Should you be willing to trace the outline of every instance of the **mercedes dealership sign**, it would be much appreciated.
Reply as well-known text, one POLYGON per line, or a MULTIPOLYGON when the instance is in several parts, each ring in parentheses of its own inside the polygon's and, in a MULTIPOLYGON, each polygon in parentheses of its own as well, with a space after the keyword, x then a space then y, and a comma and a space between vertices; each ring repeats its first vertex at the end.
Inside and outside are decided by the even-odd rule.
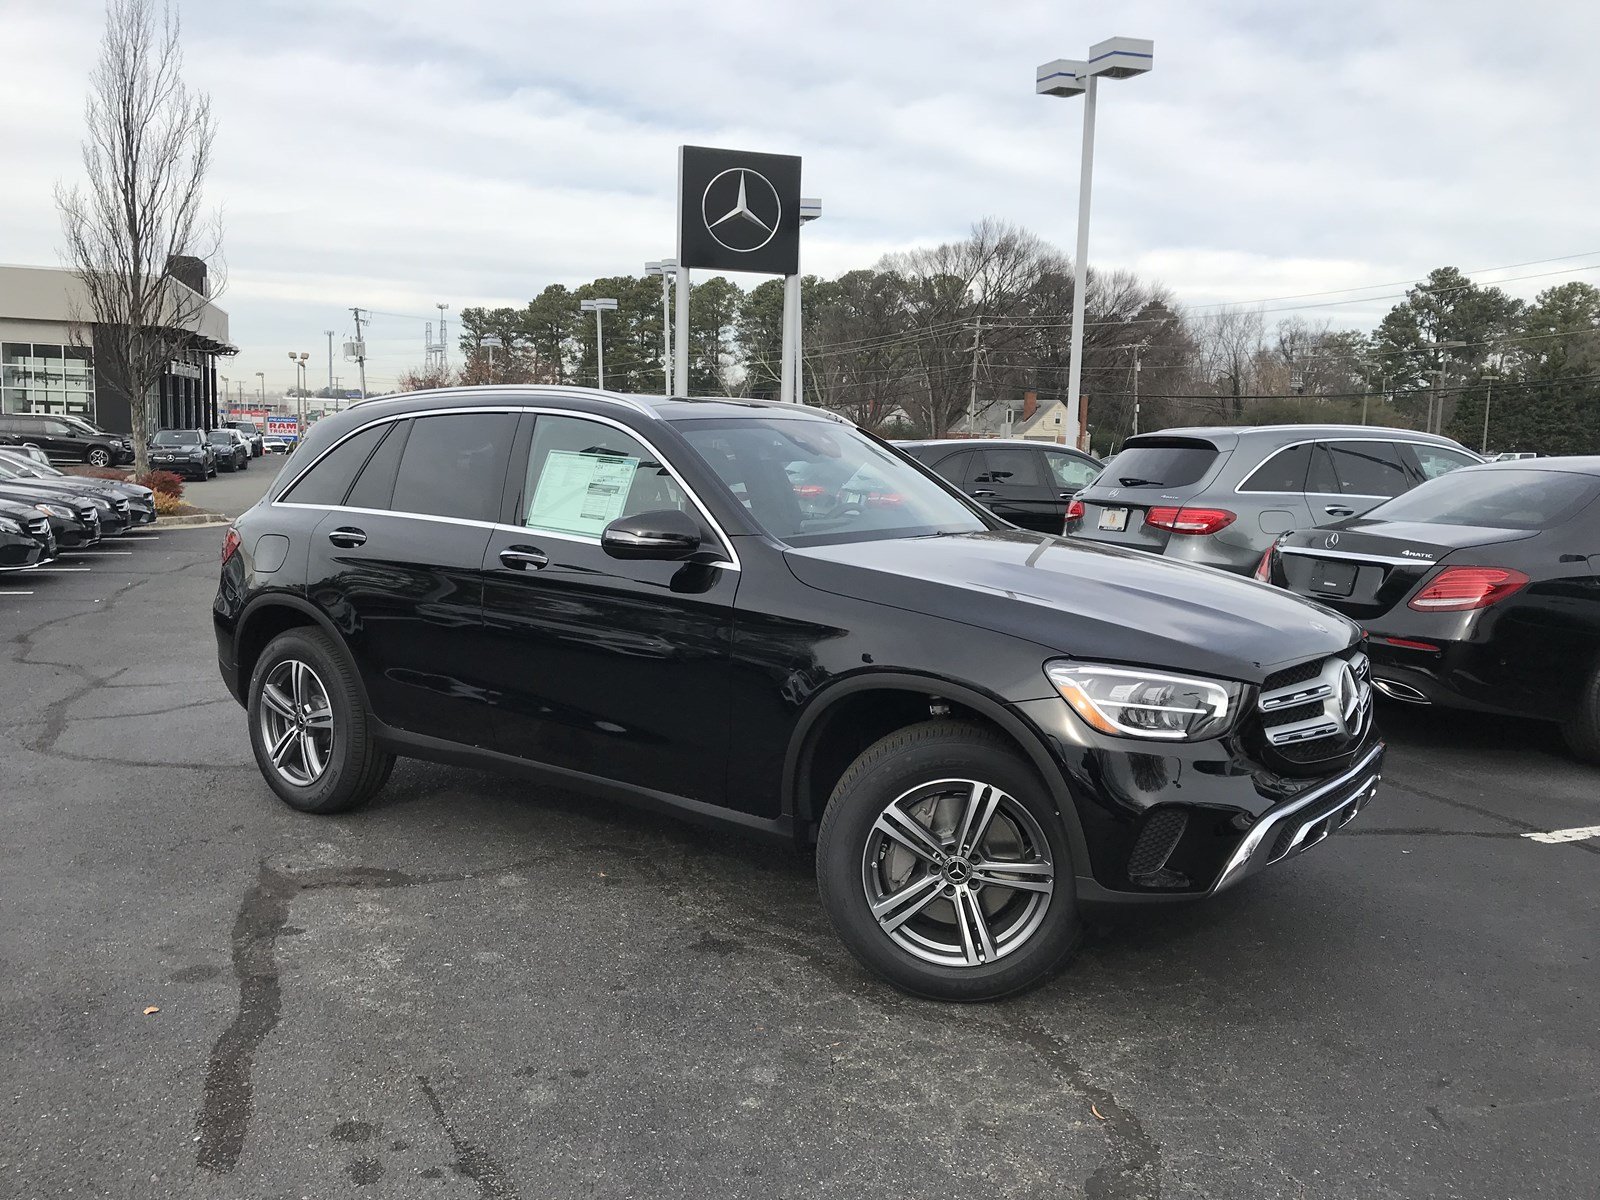
POLYGON ((797 157, 682 145, 679 166, 679 263, 685 268, 790 275, 797 273, 800 220, 801 158, 797 157))

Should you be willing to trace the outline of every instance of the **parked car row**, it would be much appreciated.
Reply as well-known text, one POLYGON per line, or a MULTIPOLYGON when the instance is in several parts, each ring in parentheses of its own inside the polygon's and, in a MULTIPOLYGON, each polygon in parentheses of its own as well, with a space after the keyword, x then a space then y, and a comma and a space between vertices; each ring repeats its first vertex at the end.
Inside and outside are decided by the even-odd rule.
POLYGON ((137 484, 69 476, 16 449, 0 448, 0 541, 0 570, 19 570, 46 564, 61 552, 92 547, 106 537, 114 537, 154 523, 156 516, 152 490, 137 484))
POLYGON ((134 461, 132 441, 127 435, 108 433, 75 416, 38 413, 0 413, 0 446, 22 447, 27 446, 38 447, 51 461, 102 467, 120 465, 134 461))

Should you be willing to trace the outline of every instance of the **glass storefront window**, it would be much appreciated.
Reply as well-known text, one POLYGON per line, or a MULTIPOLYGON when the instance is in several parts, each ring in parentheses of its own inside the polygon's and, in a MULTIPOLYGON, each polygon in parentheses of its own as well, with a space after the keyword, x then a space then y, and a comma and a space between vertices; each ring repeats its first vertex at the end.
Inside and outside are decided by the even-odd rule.
POLYGON ((50 343, 0 342, 0 412, 43 412, 74 415, 93 422, 95 417, 92 351, 83 347, 50 343))

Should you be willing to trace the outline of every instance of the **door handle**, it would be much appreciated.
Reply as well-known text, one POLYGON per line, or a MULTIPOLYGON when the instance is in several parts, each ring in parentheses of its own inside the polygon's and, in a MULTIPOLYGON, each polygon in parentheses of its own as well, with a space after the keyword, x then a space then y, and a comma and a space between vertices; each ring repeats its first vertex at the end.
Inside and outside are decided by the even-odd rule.
POLYGON ((1354 510, 1347 507, 1335 505, 1330 505, 1325 507, 1324 512, 1330 515, 1344 517, 1354 515, 1354 510))
POLYGON ((1069 500, 1071 499, 1077 494, 1074 492, 1063 491, 1058 493, 1058 499, 1069 500))
POLYGON ((975 498, 991 498, 996 496, 997 492, 986 490, 975 490, 969 494, 975 498))
POLYGON ((528 546, 511 546, 499 551, 499 560, 505 567, 518 570, 523 570, 528 568, 541 569, 549 564, 548 556, 536 547, 528 546))
POLYGON ((360 529, 349 527, 343 527, 331 531, 327 536, 329 541, 336 546, 351 548, 363 545, 367 539, 366 534, 360 529))

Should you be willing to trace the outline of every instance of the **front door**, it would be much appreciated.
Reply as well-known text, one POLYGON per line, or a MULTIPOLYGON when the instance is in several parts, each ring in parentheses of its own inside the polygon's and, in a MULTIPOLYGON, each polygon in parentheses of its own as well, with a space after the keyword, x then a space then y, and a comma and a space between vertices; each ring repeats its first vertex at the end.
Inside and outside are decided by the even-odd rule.
POLYGON ((993 446, 975 451, 968 465, 966 491, 998 516, 1023 528, 1058 534, 1062 530, 1065 501, 1058 499, 1058 490, 1047 479, 1039 451, 1027 446, 993 446))
POLYGON ((727 752, 729 648, 739 573, 728 566, 613 559, 600 548, 600 531, 619 516, 675 508, 703 520, 708 547, 720 544, 681 483, 653 449, 617 424, 597 418, 544 414, 523 417, 502 524, 492 531, 484 560, 484 609, 498 745, 504 753, 638 787, 710 803, 724 803, 727 752))
POLYGON ((313 531, 309 550, 308 597, 330 616, 348 643, 377 719, 398 729, 470 745, 490 744, 490 702, 482 622, 482 566, 493 518, 498 513, 517 416, 508 412, 461 412, 372 426, 331 452, 285 495, 286 502, 324 504, 329 510, 313 531))

